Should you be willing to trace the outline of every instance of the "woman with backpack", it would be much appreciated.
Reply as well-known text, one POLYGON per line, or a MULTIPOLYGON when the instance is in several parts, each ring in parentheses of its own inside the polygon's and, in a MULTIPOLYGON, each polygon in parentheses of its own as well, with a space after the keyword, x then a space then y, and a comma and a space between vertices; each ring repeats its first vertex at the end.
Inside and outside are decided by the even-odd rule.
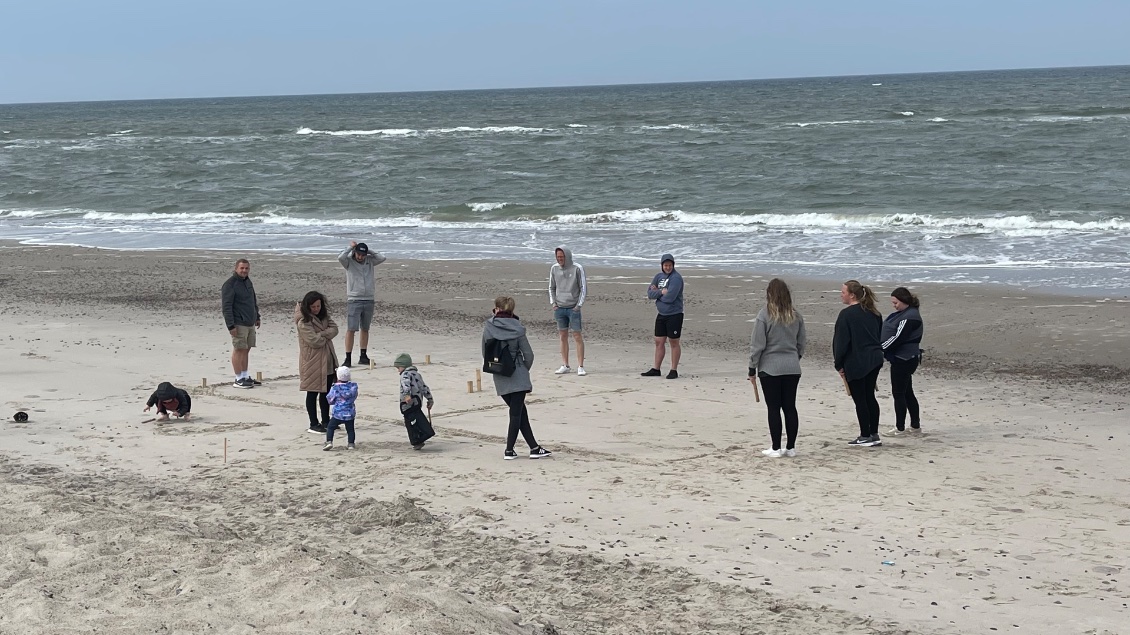
POLYGON ((504 460, 518 459, 514 446, 520 431, 530 450, 530 459, 537 459, 550 456, 551 452, 541 447, 533 435, 525 402, 526 394, 532 391, 532 383, 529 371, 533 364, 534 355, 526 335, 526 330, 514 313, 516 303, 512 297, 501 296, 496 299, 492 317, 486 320, 482 340, 484 370, 493 376, 496 391, 509 407, 509 425, 504 460))

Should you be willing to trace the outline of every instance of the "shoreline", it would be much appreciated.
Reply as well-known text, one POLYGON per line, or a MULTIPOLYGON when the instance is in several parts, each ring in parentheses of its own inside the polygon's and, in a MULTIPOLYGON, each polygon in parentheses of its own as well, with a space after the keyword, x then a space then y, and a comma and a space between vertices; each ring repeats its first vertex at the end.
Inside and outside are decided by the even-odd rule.
MULTIPOLYGON (((1050 285, 1008 281, 1016 268, 990 264, 965 266, 960 268, 913 265, 872 265, 860 265, 859 270, 883 271, 898 269, 910 272, 931 272, 924 276, 909 273, 901 278, 884 273, 863 280, 859 274, 844 275, 843 279, 858 279, 872 286, 954 286, 985 290, 989 293, 1004 295, 1008 293, 1031 293, 1053 297, 1130 302, 1130 291, 1125 288, 1107 288, 1089 287, 1067 288, 1050 285), (999 273, 997 281, 969 280, 968 276, 979 271, 999 273), (952 280, 940 281, 906 282, 915 279, 936 277, 948 271, 959 273, 952 280)), ((86 246, 63 243, 28 244, 27 239, 0 238, 0 248, 53 249, 68 249, 141 254, 179 253, 196 254, 204 253, 237 257, 259 256, 265 258, 307 258, 315 260, 337 256, 334 248, 316 247, 307 249, 293 248, 260 249, 188 247, 124 247, 86 246)), ((511 252, 508 258, 500 259, 493 253, 471 257, 403 258, 400 262, 443 263, 505 263, 539 266, 545 259, 532 256, 534 250, 526 246, 511 252)), ((722 262, 700 264, 691 258, 692 264, 682 264, 684 270, 711 274, 782 276, 770 273, 768 267, 725 266, 722 262)), ((634 256, 624 262, 609 263, 607 258, 597 258, 592 268, 631 271, 648 268, 652 264, 646 258, 634 256)), ((849 267, 837 265, 802 265, 790 264, 781 268, 821 269, 849 272, 849 267)), ((812 281, 840 280, 835 276, 807 272, 787 277, 812 281)))

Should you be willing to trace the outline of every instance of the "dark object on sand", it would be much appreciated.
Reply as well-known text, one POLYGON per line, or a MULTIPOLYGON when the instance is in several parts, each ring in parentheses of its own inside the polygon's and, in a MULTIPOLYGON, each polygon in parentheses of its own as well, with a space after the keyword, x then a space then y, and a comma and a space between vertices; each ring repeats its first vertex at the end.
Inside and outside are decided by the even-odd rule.
POLYGON ((13 417, 14 421, 19 423, 23 423, 28 421, 28 414, 22 411, 18 411, 13 417))

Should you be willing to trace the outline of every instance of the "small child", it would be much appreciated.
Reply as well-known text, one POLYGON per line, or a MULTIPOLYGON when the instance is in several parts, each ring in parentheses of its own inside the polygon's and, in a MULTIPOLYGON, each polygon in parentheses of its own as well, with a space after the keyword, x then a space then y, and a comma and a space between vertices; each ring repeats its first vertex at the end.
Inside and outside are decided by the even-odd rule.
POLYGON ((162 382, 152 394, 143 411, 148 412, 155 404, 157 408, 157 421, 167 421, 171 412, 176 417, 188 420, 191 407, 191 398, 185 390, 177 388, 169 382, 162 382))
POLYGON ((422 406, 425 399, 429 413, 434 404, 431 392, 418 370, 412 363, 410 355, 402 352, 395 360, 393 365, 400 375, 400 410, 403 415, 411 444, 414 450, 420 450, 424 445, 426 441, 435 435, 434 431, 429 420, 422 411, 422 406))
POLYGON ((336 369, 337 382, 330 389, 326 397, 327 401, 331 406, 331 418, 326 428, 326 441, 322 449, 328 451, 333 449, 333 439, 335 431, 339 425, 344 424, 347 434, 347 450, 355 450, 355 401, 358 395, 358 385, 351 381, 351 371, 349 366, 343 366, 336 369))

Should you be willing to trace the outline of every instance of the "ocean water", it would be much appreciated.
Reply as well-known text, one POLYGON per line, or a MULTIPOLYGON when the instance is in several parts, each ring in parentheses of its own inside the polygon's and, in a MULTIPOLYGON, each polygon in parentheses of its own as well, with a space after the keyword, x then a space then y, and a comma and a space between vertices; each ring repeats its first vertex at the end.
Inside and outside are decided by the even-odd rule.
POLYGON ((576 88, 52 104, 0 105, 0 237, 32 244, 62 244, 124 249, 213 248, 254 255, 258 251, 331 254, 355 238, 395 258, 552 260, 552 247, 568 243, 582 263, 656 268, 659 254, 673 252, 681 269, 701 267, 902 282, 1001 283, 1082 293, 1126 293, 1130 279, 1130 67, 1088 68, 576 88))

